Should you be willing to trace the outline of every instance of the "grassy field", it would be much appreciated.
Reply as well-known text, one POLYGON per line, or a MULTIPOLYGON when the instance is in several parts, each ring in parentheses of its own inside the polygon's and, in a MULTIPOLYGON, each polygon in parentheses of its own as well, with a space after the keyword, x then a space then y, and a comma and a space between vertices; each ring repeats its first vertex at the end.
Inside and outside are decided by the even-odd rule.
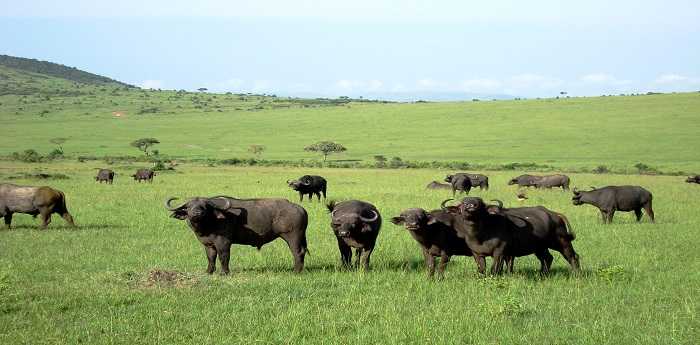
MULTIPOLYGON (((160 174, 152 184, 138 184, 126 177, 136 166, 119 166, 117 179, 112 186, 94 183, 93 163, 27 164, 0 162, 0 179, 35 170, 69 175, 70 179, 46 181, 19 179, 14 184, 49 184, 64 191, 79 228, 70 230, 57 215, 47 231, 37 230, 37 221, 26 215, 15 215, 15 229, 0 229, 0 344, 227 344, 232 343, 349 344, 697 344, 700 339, 699 305, 700 259, 697 248, 700 217, 697 213, 699 186, 686 184, 681 177, 571 174, 573 185, 640 184, 653 192, 657 224, 635 223, 633 214, 618 212, 613 225, 602 225, 596 208, 572 205, 570 192, 529 190, 530 199, 522 204, 515 199, 516 188, 505 184, 517 172, 489 172, 492 188, 487 192, 475 190, 473 195, 504 200, 507 206, 542 204, 567 214, 578 237, 574 244, 581 257, 583 273, 574 277, 562 257, 555 253, 554 274, 540 279, 534 257, 517 259, 515 274, 496 278, 480 278, 471 259, 454 257, 443 281, 427 281, 418 247, 404 230, 386 221, 407 207, 435 208, 450 192, 423 190, 426 182, 444 177, 445 170, 371 170, 203 167, 194 165, 179 166, 177 172, 160 174), (251 247, 233 247, 231 276, 205 275, 206 261, 203 249, 184 222, 170 218, 161 203, 170 195, 183 197, 225 194, 241 197, 297 197, 283 181, 307 173, 320 173, 329 180, 329 199, 363 199, 375 204, 385 218, 369 273, 340 270, 336 243, 329 226, 329 216, 322 204, 303 202, 311 218, 307 233, 311 252, 304 273, 293 275, 291 254, 280 239, 257 251, 251 247)), ((130 121, 161 121, 157 117, 130 121)))
POLYGON ((56 147, 48 141, 56 136, 70 139, 63 145, 67 156, 140 155, 129 143, 141 137, 155 137, 162 142, 154 148, 169 156, 184 158, 250 158, 249 146, 257 143, 266 147, 262 158, 276 160, 321 159, 318 155, 302 151, 305 146, 321 140, 333 140, 345 145, 348 151, 331 159, 373 161, 374 154, 419 161, 463 161, 482 165, 532 162, 564 169, 577 170, 605 165, 616 170, 629 169, 641 162, 666 172, 700 171, 697 148, 700 144, 700 93, 530 100, 441 103, 394 103, 291 99, 272 96, 195 93, 130 89, 124 87, 75 85, 49 78, 30 77, 0 68, 0 76, 17 82, 17 89, 35 85, 37 92, 26 96, 10 95, 0 96, 0 120, 4 133, 12 133, 0 137, 0 156, 32 148, 46 154, 56 147))

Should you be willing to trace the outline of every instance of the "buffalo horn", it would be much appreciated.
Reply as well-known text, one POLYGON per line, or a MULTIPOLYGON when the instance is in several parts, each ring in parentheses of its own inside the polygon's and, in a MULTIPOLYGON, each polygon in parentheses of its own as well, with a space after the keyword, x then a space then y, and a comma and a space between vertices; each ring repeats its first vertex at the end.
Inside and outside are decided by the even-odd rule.
POLYGON ((497 199, 493 199, 490 201, 494 201, 498 203, 498 207, 501 208, 503 208, 503 202, 501 200, 497 199))
POLYGON ((455 200, 453 199, 447 199, 443 201, 440 205, 441 209, 443 210, 447 209, 446 208, 445 204, 450 201, 455 200))
POLYGON ((179 198, 174 197, 170 197, 170 198, 166 200, 165 205, 168 210, 173 211, 174 211, 178 209, 184 205, 184 204, 177 207, 173 207, 169 204, 174 200, 176 200, 179 198))
POLYGON ((376 211, 372 210, 370 210, 373 214, 374 212, 374 217, 372 218, 366 218, 361 216, 363 215, 359 215, 359 217, 363 222, 367 223, 376 221, 379 217, 379 215, 376 211))

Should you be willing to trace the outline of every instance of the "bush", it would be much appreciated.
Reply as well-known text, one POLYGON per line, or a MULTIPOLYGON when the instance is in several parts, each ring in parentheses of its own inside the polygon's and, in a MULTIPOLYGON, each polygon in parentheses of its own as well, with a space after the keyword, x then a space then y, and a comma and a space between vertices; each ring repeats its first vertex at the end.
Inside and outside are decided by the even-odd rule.
POLYGON ((56 148, 48 154, 47 158, 50 159, 50 160, 63 158, 64 154, 63 151, 57 148, 56 148))
POLYGON ((610 171, 608 167, 604 165, 600 165, 593 169, 593 173, 599 174, 603 174, 611 172, 610 171))
POLYGON ((21 153, 15 152, 12 153, 12 159, 17 160, 24 162, 39 162, 42 160, 42 156, 35 150, 31 149, 28 149, 21 153))
POLYGON ((634 165, 634 166, 638 171, 639 174, 657 174, 659 170, 641 162, 634 165))

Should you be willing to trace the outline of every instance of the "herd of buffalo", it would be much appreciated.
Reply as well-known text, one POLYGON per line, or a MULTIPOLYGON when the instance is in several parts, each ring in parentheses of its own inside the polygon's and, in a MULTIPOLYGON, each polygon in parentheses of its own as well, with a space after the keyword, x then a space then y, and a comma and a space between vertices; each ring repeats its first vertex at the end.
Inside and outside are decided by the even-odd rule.
MULTIPOLYGON (((482 198, 468 196, 453 205, 448 203, 454 199, 444 200, 438 209, 407 208, 389 221, 396 225, 403 226, 421 247, 429 276, 434 277, 436 258, 440 258, 438 273, 441 278, 452 255, 473 256, 480 274, 486 273, 485 257, 492 257, 491 274, 501 274, 504 263, 508 271, 513 272, 514 258, 534 254, 540 262, 540 272, 546 274, 550 270, 553 258, 548 249, 560 252, 575 272, 579 270, 579 260, 572 244, 575 236, 566 216, 543 206, 506 208, 500 200, 493 200, 494 204, 486 203, 482 198)), ((284 199, 239 199, 226 196, 192 198, 179 205, 173 205, 174 197, 168 198, 165 205, 174 218, 186 221, 204 247, 208 262, 207 273, 215 272, 218 256, 222 274, 228 274, 231 244, 249 245, 258 248, 280 237, 288 244, 294 260, 294 272, 303 271, 305 256, 308 252, 306 233, 308 214, 303 207, 284 199)), ((358 266, 369 270, 370 257, 375 247, 382 221, 379 210, 370 203, 358 199, 339 202, 331 201, 326 205, 330 213, 331 227, 337 240, 342 264, 347 267, 358 266), (356 258, 352 264, 353 248, 356 258)), ((1 183, 0 188, 0 213, 9 229, 14 212, 40 216, 42 229, 50 223, 52 213, 58 213, 71 227, 75 225, 66 205, 66 198, 63 192, 47 186, 35 187, 1 183)), ((616 211, 635 212, 637 221, 641 221, 643 209, 653 223, 652 194, 640 186, 609 186, 583 191, 573 188, 573 205, 591 204, 599 209, 604 223, 610 223, 616 211)), ((434 181, 427 185, 427 189, 443 189, 468 193, 472 188, 489 189, 489 178, 481 174, 457 173, 444 178, 447 184, 434 181)), ((327 182, 322 176, 305 175, 298 179, 287 181, 288 186, 299 193, 300 203, 306 194, 311 202, 313 195, 326 198, 327 182)), ((570 179, 564 175, 537 176, 521 175, 510 180, 508 184, 525 187, 569 189, 570 179)), ((108 169, 99 169, 95 181, 112 184, 116 173, 108 169)), ((137 181, 152 182, 155 174, 151 169, 139 169, 132 177, 137 181)), ((689 177, 686 182, 700 184, 700 175, 689 177)))

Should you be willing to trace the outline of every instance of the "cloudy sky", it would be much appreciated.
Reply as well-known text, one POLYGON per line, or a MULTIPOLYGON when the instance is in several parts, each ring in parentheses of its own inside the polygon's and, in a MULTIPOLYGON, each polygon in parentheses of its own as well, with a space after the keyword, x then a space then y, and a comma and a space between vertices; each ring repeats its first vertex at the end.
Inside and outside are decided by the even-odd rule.
POLYGON ((364 0, 342 1, 285 1, 281 0, 225 1, 122 0, 118 1, 66 0, 14 1, 0 0, 0 54, 42 59, 76 67, 144 87, 178 89, 205 87, 215 91, 260 92, 288 95, 376 95, 399 94, 471 94, 546 97, 565 91, 572 95, 592 95, 655 91, 700 91, 700 1, 595 1, 476 1, 364 0))

